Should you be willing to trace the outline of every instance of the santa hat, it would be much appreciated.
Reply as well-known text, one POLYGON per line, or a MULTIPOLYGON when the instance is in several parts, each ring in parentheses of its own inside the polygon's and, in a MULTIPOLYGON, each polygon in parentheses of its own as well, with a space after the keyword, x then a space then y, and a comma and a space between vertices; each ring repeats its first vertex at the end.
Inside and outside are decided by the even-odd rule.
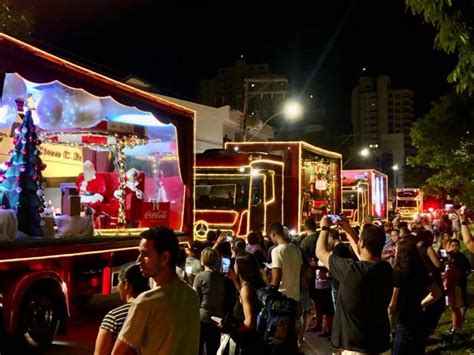
POLYGON ((83 166, 85 168, 95 168, 94 164, 89 160, 85 160, 87 161, 84 161, 83 166))

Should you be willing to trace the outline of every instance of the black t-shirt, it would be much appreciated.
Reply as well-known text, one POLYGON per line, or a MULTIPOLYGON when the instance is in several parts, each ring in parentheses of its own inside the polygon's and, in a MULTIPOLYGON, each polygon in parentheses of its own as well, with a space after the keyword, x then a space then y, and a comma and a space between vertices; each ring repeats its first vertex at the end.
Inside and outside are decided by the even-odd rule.
MULTIPOLYGON (((332 250, 332 255, 339 256, 337 257, 352 259, 352 255, 349 249, 345 244, 341 242, 334 246, 332 250)), ((339 282, 335 278, 331 278, 331 282, 332 288, 337 289, 339 288, 339 282)))
POLYGON ((421 302, 426 295, 426 288, 433 283, 426 270, 417 270, 416 272, 412 272, 406 279, 401 272, 395 272, 395 276, 394 287, 399 288, 399 292, 397 300, 397 304, 395 314, 396 323, 409 327, 415 327, 420 325, 423 319, 423 312, 421 306, 421 302))
POLYGON ((347 258, 351 259, 352 257, 352 255, 349 249, 343 242, 339 243, 332 249, 332 254, 339 257, 343 258, 347 258))
POLYGON ((369 353, 381 353, 387 351, 390 347, 390 326, 387 309, 390 302, 393 289, 393 271, 390 265, 383 261, 373 263, 341 258, 332 254, 329 259, 329 268, 332 276, 340 283, 336 307, 337 311, 335 315, 332 337, 332 343, 334 347, 347 350, 369 353))

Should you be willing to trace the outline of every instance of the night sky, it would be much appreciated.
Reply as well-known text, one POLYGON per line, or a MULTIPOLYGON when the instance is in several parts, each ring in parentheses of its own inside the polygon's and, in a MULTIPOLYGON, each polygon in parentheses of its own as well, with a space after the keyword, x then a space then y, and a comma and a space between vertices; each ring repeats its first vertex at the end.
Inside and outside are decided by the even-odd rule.
POLYGON ((243 54, 248 63, 269 63, 271 71, 288 77, 297 94, 307 96, 314 94, 314 108, 309 121, 316 123, 336 122, 341 133, 350 132, 350 95, 364 66, 370 74, 389 74, 392 78, 394 88, 411 88, 415 93, 416 115, 421 116, 427 112, 432 101, 451 90, 445 79, 453 67, 456 59, 434 48, 433 40, 435 35, 433 28, 411 14, 402 0, 364 1, 315 1, 310 5, 291 8, 270 4, 266 7, 259 7, 256 2, 218 2, 199 7, 175 7, 160 6, 159 1, 127 0, 116 1, 102 0, 43 0, 34 2, 36 26, 32 40, 33 44, 117 78, 132 74, 151 82, 167 95, 194 100, 197 80, 214 76, 218 67, 230 65, 243 54))

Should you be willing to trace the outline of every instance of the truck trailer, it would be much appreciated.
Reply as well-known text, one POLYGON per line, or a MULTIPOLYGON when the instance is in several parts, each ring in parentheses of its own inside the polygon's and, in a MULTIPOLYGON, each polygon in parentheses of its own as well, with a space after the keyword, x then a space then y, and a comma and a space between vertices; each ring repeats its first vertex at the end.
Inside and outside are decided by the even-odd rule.
POLYGON ((384 221, 388 219, 388 176, 374 169, 362 169, 358 170, 342 170, 342 188, 343 210, 344 215, 355 225, 362 225, 371 218, 384 221))

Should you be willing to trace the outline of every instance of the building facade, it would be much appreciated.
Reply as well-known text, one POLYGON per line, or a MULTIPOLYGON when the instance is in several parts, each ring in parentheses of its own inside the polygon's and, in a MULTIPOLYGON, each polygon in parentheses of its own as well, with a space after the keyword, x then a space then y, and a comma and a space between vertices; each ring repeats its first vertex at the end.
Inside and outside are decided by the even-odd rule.
POLYGON ((281 107, 288 90, 288 80, 284 77, 270 72, 269 65, 265 63, 257 64, 249 64, 242 58, 235 61, 234 65, 227 67, 218 68, 217 75, 213 78, 198 81, 197 94, 198 102, 204 105, 218 107, 229 105, 232 109, 243 112, 246 110, 249 121, 255 120, 258 122, 264 121, 276 112, 281 111, 281 107), (247 81, 250 79, 256 79, 253 81, 247 81))
MULTIPOLYGON (((233 109, 228 105, 220 107, 215 107, 159 94, 153 85, 137 77, 129 76, 124 81, 128 84, 172 102, 195 111, 196 112, 195 129, 195 152, 199 153, 209 149, 223 149, 224 138, 231 141, 239 141, 242 136, 242 128, 241 124, 243 112, 233 109)), ((254 141, 267 141, 274 138, 274 129, 268 125, 260 129, 250 130, 248 132, 255 134, 254 141)))
POLYGON ((376 168, 380 169, 391 177, 392 183, 398 182, 399 187, 403 186, 402 170, 392 172, 392 166, 396 165, 403 170, 407 156, 414 155, 414 149, 411 143, 410 133, 414 120, 414 96, 413 91, 406 89, 395 89, 391 87, 390 77, 383 75, 375 77, 364 76, 360 77, 358 86, 353 89, 351 104, 351 118, 353 127, 354 143, 355 150, 364 147, 371 147, 372 161, 376 168), (395 174, 399 175, 395 180, 395 174))

